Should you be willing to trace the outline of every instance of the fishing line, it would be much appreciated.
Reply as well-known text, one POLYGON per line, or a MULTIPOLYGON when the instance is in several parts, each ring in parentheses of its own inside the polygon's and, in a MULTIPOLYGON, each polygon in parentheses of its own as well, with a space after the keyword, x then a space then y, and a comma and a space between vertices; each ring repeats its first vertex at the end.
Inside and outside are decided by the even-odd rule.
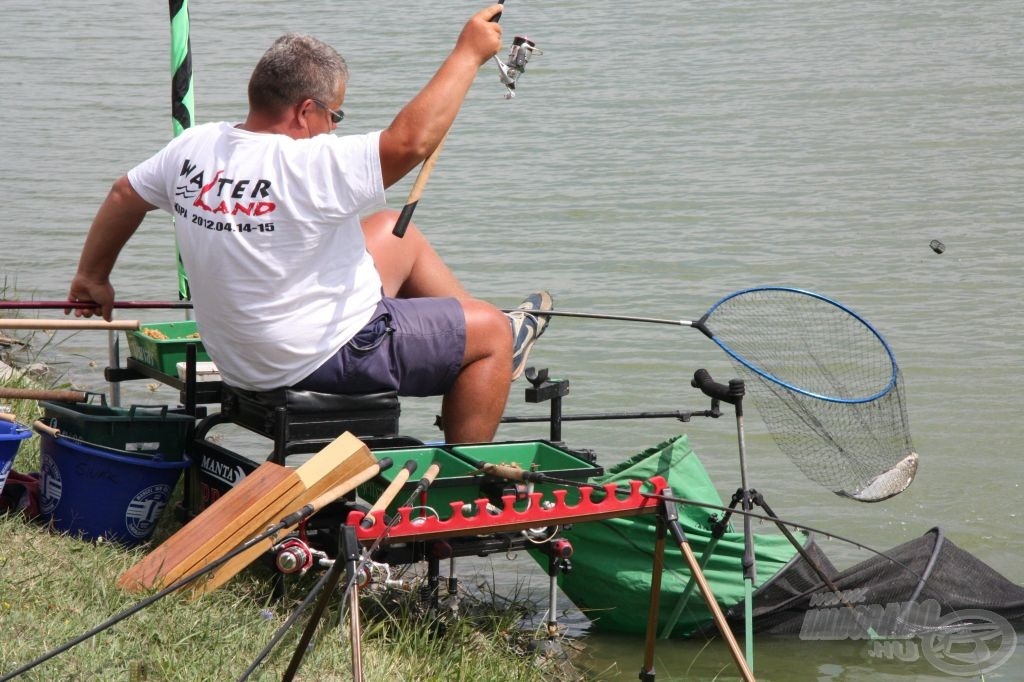
MULTIPOLYGON (((875 554, 906 570, 912 575, 920 579, 920 575, 894 557, 882 551, 860 542, 838 534, 775 516, 680 497, 640 491, 641 495, 648 498, 675 502, 679 504, 724 512, 729 512, 756 520, 778 523, 797 529, 820 535, 828 539, 835 539, 875 554)), ((542 472, 535 472, 518 469, 512 466, 477 462, 478 469, 483 473, 511 480, 562 485, 579 489, 588 488, 599 496, 605 493, 606 489, 600 483, 587 483, 550 476, 542 472)), ((630 489, 617 486, 610 493, 615 494, 631 494, 630 489)))
POLYGON ((332 577, 331 571, 325 571, 313 586, 303 600, 299 603, 281 626, 277 629, 272 637, 250 665, 239 678, 239 682, 244 682, 258 668, 304 612, 313 602, 316 597, 332 577))
MULTIPOLYGON (((708 510, 737 514, 746 519, 770 522, 786 535, 786 526, 818 535, 829 540, 837 540, 879 556, 917 580, 917 584, 910 599, 904 601, 900 613, 900 622, 915 625, 914 621, 907 621, 907 615, 919 597, 938 560, 938 553, 944 542, 941 529, 934 529, 938 536, 922 574, 899 559, 879 549, 842 535, 776 516, 771 510, 766 514, 676 496, 639 491, 642 496, 708 510)), ((513 466, 477 462, 478 469, 483 473, 516 481, 526 481, 562 485, 577 488, 591 488, 591 500, 595 494, 604 494, 608 490, 598 483, 586 483, 547 475, 541 472, 524 471, 513 466)), ((846 600, 843 590, 834 589, 836 576, 819 577, 821 585, 813 585, 772 608, 779 609, 788 608, 825 586, 837 595, 838 604, 852 611, 854 620, 872 640, 880 638, 871 625, 871 616, 867 614, 868 625, 862 625, 866 614, 861 614, 853 604, 846 600)), ((649 549, 638 544, 633 536, 622 531, 613 525, 605 524, 605 528, 615 533, 636 552, 649 555, 649 549)), ((938 603, 947 609, 949 615, 959 613, 961 609, 954 609, 941 597, 930 596, 938 603)), ((610 494, 630 494, 631 490, 616 485, 610 494)), ((805 554, 797 548, 799 555, 805 554)), ((927 622, 916 625, 927 626, 927 622)), ((790 538, 791 543, 796 539, 790 538)))

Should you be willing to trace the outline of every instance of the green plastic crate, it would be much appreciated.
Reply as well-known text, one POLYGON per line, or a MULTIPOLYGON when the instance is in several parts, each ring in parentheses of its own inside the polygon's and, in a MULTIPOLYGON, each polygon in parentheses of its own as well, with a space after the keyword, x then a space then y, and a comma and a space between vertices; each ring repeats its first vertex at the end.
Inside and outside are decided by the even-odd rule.
MULTIPOLYGON (((387 515, 393 514, 405 503, 428 468, 435 461, 440 464, 439 474, 427 491, 426 505, 434 509, 441 519, 449 519, 452 514, 450 503, 455 501, 470 502, 480 497, 479 477, 474 475, 477 469, 461 458, 441 448, 433 447, 392 449, 384 448, 373 450, 377 458, 390 457, 393 461, 393 466, 357 488, 357 495, 372 505, 393 481, 407 461, 412 460, 417 463, 417 467, 392 503, 386 510, 387 515)), ((422 503, 417 499, 412 506, 417 506, 422 503)))
POLYGON ((153 459, 180 462, 194 431, 195 418, 190 415, 169 411, 168 406, 149 406, 137 405, 126 408, 111 407, 87 403, 52 402, 40 401, 45 422, 58 429, 62 435, 74 440, 153 459))
POLYGON ((456 455, 462 457, 474 467, 480 462, 494 464, 517 465, 524 470, 539 472, 558 478, 580 480, 603 474, 603 469, 569 451, 555 446, 545 441, 515 441, 511 442, 459 445, 450 446, 450 450, 456 455))
POLYGON ((186 361, 186 346, 190 343, 196 343, 196 362, 206 362, 211 361, 200 339, 194 337, 198 332, 196 323, 193 319, 183 321, 156 323, 142 323, 140 329, 126 333, 129 355, 141 363, 154 368, 165 374, 177 377, 177 363, 186 361), (156 339, 143 333, 147 329, 159 331, 168 337, 167 339, 156 339))
MULTIPOLYGON (((455 445, 449 447, 453 454, 465 458, 469 464, 475 468, 481 463, 517 466, 524 470, 546 474, 552 477, 583 483, 589 477, 601 475, 604 469, 568 451, 545 441, 515 441, 498 443, 455 445)), ((579 490, 574 486, 556 483, 540 483, 533 486, 533 491, 541 494, 545 501, 554 501, 554 489, 565 490, 565 504, 576 505, 581 498, 579 490)), ((507 492, 509 483, 489 476, 483 476, 480 481, 481 492, 495 498, 507 492)), ((513 507, 524 512, 531 504, 525 499, 519 499, 513 507)))

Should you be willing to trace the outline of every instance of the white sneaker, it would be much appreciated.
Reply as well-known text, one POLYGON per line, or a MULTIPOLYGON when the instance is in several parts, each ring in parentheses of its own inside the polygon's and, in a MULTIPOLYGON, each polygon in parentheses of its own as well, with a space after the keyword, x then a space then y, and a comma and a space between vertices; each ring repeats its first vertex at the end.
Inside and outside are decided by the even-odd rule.
POLYGON ((533 314, 528 311, 546 311, 553 310, 553 298, 546 290, 529 295, 514 311, 505 314, 510 318, 513 335, 513 368, 512 379, 514 380, 521 376, 525 370, 527 357, 534 343, 544 332, 549 320, 548 316, 533 314))

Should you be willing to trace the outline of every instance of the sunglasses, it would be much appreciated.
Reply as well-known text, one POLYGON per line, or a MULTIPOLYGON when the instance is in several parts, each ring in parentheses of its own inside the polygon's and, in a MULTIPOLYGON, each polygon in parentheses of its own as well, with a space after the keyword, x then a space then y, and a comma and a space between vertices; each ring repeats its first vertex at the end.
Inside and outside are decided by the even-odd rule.
POLYGON ((340 109, 334 110, 324 103, 316 99, 311 98, 313 102, 324 109, 328 112, 333 123, 338 125, 344 118, 344 112, 340 109))

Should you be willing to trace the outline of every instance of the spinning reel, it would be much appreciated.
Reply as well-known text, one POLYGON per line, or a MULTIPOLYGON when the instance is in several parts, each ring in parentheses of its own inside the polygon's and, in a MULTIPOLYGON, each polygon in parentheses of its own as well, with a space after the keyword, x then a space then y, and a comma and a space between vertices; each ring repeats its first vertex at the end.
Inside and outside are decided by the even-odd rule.
POLYGON ((514 98, 517 81, 524 71, 529 60, 534 53, 540 55, 544 53, 536 47, 536 43, 525 36, 516 35, 513 40, 508 57, 504 63, 495 55, 493 58, 499 67, 499 79, 506 87, 505 99, 514 98))

